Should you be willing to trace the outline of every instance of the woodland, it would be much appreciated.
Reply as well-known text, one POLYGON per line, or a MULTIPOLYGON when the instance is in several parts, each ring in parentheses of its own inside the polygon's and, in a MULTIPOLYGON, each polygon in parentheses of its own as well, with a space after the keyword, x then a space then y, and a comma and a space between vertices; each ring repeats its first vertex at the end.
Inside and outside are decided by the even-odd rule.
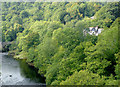
POLYGON ((3 42, 11 42, 11 44, 4 47, 2 51, 14 52, 16 58, 21 58, 26 59, 26 62, 31 64, 38 69, 38 73, 46 78, 46 85, 117 85, 120 78, 120 72, 119 74, 120 66, 119 68, 120 63, 119 58, 120 57, 119 44, 120 43, 119 36, 118 26, 120 25, 119 18, 120 12, 118 7, 120 2, 2 2, 2 33, 1 37, 3 42), (83 35, 83 30, 85 29, 89 30, 89 27, 97 27, 105 29, 98 36, 86 34, 88 35, 83 35), (94 19, 90 18, 94 16, 94 19))

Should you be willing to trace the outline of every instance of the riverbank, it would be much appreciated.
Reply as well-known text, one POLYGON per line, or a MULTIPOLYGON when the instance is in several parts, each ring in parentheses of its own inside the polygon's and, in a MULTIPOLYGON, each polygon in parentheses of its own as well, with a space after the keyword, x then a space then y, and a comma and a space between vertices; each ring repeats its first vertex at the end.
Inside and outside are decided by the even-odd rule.
MULTIPOLYGON (((14 51, 10 51, 9 50, 8 55, 11 56, 15 59, 25 60, 26 61, 27 59, 24 55, 26 54, 22 55, 24 54, 20 54, 16 55, 17 53, 15 50, 14 51)), ((25 62, 30 66, 31 66, 37 69, 39 69, 35 67, 33 63, 30 62, 25 62)), ((42 74, 41 76, 45 78, 46 77, 42 74)), ((39 74, 39 73, 38 72, 38 74, 39 74)))
MULTIPOLYGON (((9 55, 16 59, 25 60, 27 60, 27 58, 23 56, 25 55, 21 54, 16 55, 16 51, 9 51, 8 54, 9 55)), ((31 63, 25 62, 29 65, 35 67, 33 63, 31 63)))
POLYGON ((17 60, 13 58, 14 57, 8 55, 8 53, 2 53, 0 54, 2 57, 2 66, 3 64, 2 69, 2 81, 3 85, 41 85, 45 84, 45 79, 39 74, 38 73, 37 69, 35 69, 35 68, 28 65, 25 61, 26 60, 22 60, 18 59, 17 60))
POLYGON ((12 58, 19 59, 28 59, 26 58, 21 54, 16 55, 16 50, 13 51, 9 51, 8 54, 9 55, 14 57, 12 58))

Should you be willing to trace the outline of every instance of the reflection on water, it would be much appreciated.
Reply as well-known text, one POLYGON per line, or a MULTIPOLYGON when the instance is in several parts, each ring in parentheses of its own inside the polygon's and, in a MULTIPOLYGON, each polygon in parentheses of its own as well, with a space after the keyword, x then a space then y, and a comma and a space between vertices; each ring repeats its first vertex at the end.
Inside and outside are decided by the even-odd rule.
POLYGON ((45 83, 45 78, 42 77, 38 74, 37 73, 38 70, 33 67, 28 65, 25 61, 26 60, 21 60, 23 61, 19 60, 19 62, 21 70, 21 75, 27 78, 31 78, 29 79, 36 81, 34 82, 38 82, 45 83), (39 77, 39 78, 38 79, 38 77, 39 77))
POLYGON ((13 58, 9 56, 4 54, 0 54, 1 57, 2 55, 2 84, 5 85, 41 85, 45 83, 45 79, 43 78, 38 74, 37 75, 37 70, 33 67, 28 66, 28 64, 26 64, 25 60, 16 60, 13 58))

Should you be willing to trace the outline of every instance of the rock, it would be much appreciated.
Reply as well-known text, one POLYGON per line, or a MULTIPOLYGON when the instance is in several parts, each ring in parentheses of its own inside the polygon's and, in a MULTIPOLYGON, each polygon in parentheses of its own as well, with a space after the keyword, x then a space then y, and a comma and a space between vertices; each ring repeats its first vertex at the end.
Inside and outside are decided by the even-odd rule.
POLYGON ((12 75, 9 75, 9 77, 12 77, 12 75))

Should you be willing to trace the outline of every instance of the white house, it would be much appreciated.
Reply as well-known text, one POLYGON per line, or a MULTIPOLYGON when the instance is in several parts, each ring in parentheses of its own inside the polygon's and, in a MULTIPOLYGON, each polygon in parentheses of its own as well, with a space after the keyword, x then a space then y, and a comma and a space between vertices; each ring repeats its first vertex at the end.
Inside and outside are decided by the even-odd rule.
POLYGON ((101 28, 98 28, 98 26, 94 27, 89 27, 89 31, 83 30, 84 35, 86 35, 86 33, 90 33, 88 34, 97 36, 105 29, 101 28))
POLYGON ((95 16, 93 16, 89 18, 94 19, 95 19, 95 16))

